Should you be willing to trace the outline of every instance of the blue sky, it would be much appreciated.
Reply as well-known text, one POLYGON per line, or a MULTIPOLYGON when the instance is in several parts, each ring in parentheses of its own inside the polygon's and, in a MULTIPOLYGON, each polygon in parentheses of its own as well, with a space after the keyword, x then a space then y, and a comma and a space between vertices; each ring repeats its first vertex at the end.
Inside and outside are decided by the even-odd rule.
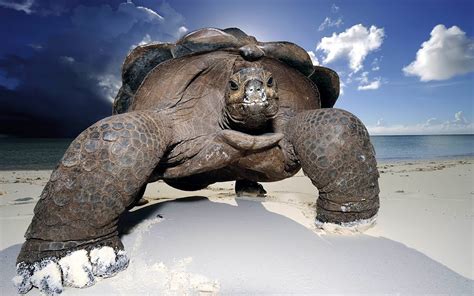
POLYGON ((194 1, 159 1, 137 0, 127 4, 122 1, 62 1, 34 0, 20 1, 0 0, 1 38, 7 41, 0 48, 0 104, 7 107, 0 111, 0 133, 30 135, 23 127, 35 125, 39 135, 59 136, 74 134, 94 121, 110 114, 110 101, 119 86, 120 65, 131 46, 148 41, 173 41, 185 32, 204 27, 238 27, 264 41, 284 40, 294 42, 313 54, 316 63, 335 69, 341 76, 343 92, 336 105, 357 115, 365 123, 372 134, 474 133, 474 39, 474 1, 282 1, 230 1, 216 0, 194 1))

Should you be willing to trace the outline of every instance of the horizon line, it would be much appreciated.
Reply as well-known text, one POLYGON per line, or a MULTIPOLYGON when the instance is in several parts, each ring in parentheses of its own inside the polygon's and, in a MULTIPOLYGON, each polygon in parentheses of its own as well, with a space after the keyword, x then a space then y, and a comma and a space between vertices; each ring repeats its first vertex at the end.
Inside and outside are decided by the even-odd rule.
MULTIPOLYGON (((385 136, 461 136, 463 135, 474 136, 474 133, 459 133, 437 134, 369 134, 370 137, 385 136)), ((12 138, 23 139, 74 139, 78 136, 64 137, 46 137, 36 136, 38 137, 32 136, 20 136, 10 135, 0 134, 0 139, 12 138)))

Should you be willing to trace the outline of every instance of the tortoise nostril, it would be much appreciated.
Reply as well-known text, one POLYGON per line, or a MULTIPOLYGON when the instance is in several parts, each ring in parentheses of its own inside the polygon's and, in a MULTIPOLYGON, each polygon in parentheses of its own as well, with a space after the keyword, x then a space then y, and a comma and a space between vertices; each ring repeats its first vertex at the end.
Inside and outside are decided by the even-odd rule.
POLYGON ((246 83, 246 92, 250 94, 252 94, 261 93, 263 90, 263 82, 258 79, 252 79, 246 83))

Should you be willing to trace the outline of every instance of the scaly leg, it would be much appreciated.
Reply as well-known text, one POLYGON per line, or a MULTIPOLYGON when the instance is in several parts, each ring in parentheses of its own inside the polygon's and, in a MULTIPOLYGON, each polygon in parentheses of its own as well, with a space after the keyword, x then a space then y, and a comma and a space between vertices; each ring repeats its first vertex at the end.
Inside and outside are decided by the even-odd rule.
POLYGON ((287 137, 293 145, 304 172, 319 190, 319 197, 317 201, 317 219, 321 222, 327 222, 347 225, 352 222, 369 219, 377 214, 379 206, 379 195, 378 179, 379 175, 376 164, 375 153, 366 129, 360 120, 348 112, 338 109, 319 109, 304 112, 299 114, 288 123, 286 130, 287 137))
POLYGON ((108 277, 127 267, 128 260, 117 232, 117 223, 120 214, 134 202, 152 171, 157 165, 168 144, 171 133, 160 115, 151 111, 140 111, 111 116, 96 123, 80 134, 71 144, 46 185, 34 210, 34 217, 25 235, 26 240, 17 259, 17 276, 14 280, 19 292, 26 293, 33 286, 38 287, 43 293, 51 295, 61 293, 63 285, 83 287, 94 284, 94 276, 108 277))

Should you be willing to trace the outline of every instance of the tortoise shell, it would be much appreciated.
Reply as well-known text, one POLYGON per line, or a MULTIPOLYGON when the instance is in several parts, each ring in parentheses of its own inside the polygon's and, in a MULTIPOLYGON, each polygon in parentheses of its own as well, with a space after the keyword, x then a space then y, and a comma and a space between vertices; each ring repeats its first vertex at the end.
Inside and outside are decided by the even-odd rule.
MULTIPOLYGON (((151 43, 135 47, 127 56, 122 67, 122 86, 115 99, 113 109, 113 115, 129 111, 132 105, 141 109, 157 107, 146 101, 150 98, 137 100, 137 93, 140 87, 157 66, 167 70, 161 70, 159 78, 155 73, 154 84, 167 88, 160 93, 168 92, 168 98, 172 98, 169 92, 177 94, 190 82, 185 79, 193 79, 199 71, 205 71, 215 63, 228 65, 221 70, 228 73, 230 64, 218 60, 222 59, 235 62, 234 57, 239 55, 248 61, 260 61, 274 72, 281 72, 279 82, 285 81, 290 84, 289 80, 298 78, 293 74, 288 76, 289 70, 278 71, 279 64, 270 60, 275 60, 297 71, 310 80, 316 87, 318 93, 319 101, 315 103, 317 107, 330 108, 334 105, 339 95, 339 78, 336 72, 327 68, 313 65, 309 56, 304 49, 290 42, 260 42, 237 28, 228 28, 223 30, 212 28, 206 28, 189 33, 174 43, 151 43), (213 55, 213 60, 199 58, 216 52, 227 53, 227 55, 213 55), (184 67, 185 71, 178 71, 178 67, 184 67), (182 62, 171 62, 178 59, 182 62)), ((290 95, 287 100, 298 99, 290 95)), ((208 80, 213 80, 211 76, 208 80)))

